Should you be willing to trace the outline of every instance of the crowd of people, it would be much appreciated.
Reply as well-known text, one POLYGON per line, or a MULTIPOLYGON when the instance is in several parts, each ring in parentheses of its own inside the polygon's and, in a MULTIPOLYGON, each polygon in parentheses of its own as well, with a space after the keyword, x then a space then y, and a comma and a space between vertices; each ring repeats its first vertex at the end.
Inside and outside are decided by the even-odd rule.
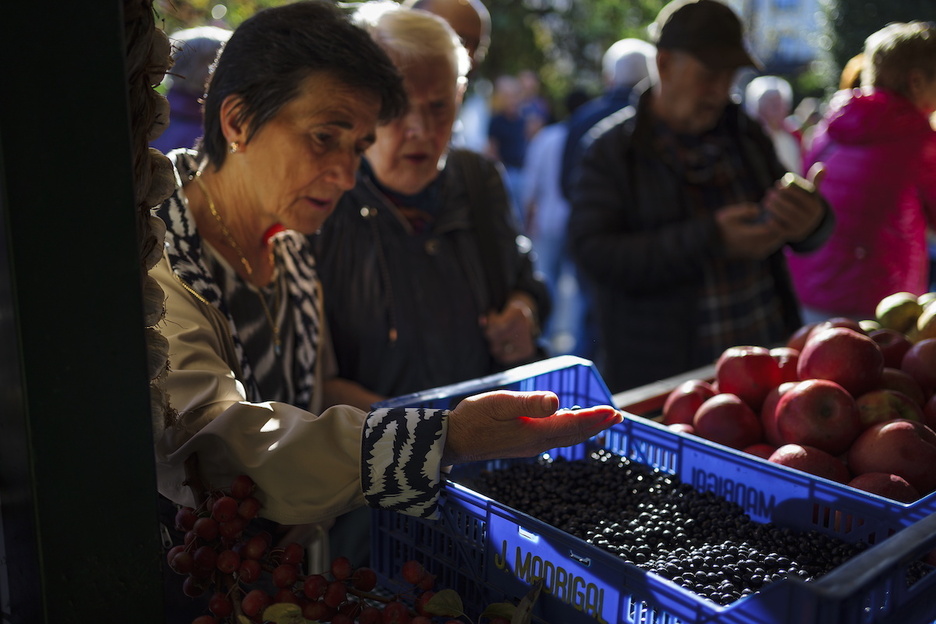
MULTIPOLYGON (((561 411, 554 394, 498 392, 469 397, 452 410, 372 409, 380 400, 483 376, 555 354, 576 352, 592 359, 613 393, 709 364, 729 345, 777 345, 807 320, 870 314, 872 302, 900 289, 921 294, 930 287, 926 237, 936 213, 936 24, 920 22, 890 24, 869 37, 860 59, 860 79, 837 92, 823 112, 817 100, 794 107, 791 84, 780 76, 760 75, 736 98, 739 69, 764 67, 747 49, 739 15, 718 0, 674 0, 661 11, 645 40, 624 39, 609 46, 601 64, 604 92, 594 97, 575 90, 558 105, 545 98, 535 71, 495 79, 486 146, 475 150, 460 141, 462 107, 491 41, 491 18, 479 0, 369 0, 346 12, 327 0, 309 0, 261 11, 234 30, 177 34, 177 75, 192 80, 168 124, 185 130, 196 100, 200 119, 196 132, 160 137, 176 171, 177 189, 155 212, 167 226, 165 254, 151 273, 166 293, 165 335, 172 358, 165 387, 179 418, 156 436, 158 484, 168 529, 177 506, 192 503, 186 472, 195 453, 205 480, 222 484, 247 473, 262 491, 265 517, 279 538, 320 543, 367 560, 365 504, 419 516, 435 514, 442 471, 449 464, 491 458, 527 456, 589 438, 622 418, 611 405, 561 411), (210 78, 185 69, 183 49, 197 41, 210 78)), ((170 581, 167 597, 183 622, 194 607, 170 581)))

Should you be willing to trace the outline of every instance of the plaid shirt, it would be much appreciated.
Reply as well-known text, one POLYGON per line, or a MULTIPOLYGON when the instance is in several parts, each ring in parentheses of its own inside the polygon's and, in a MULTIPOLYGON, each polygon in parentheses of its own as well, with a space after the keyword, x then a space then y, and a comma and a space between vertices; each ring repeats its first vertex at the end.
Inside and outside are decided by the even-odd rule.
MULTIPOLYGON (((700 293, 695 313, 697 318, 694 360, 713 361, 728 347, 738 345, 769 345, 786 332, 781 311, 781 302, 768 264, 760 260, 734 259, 715 256, 704 267, 704 281, 699 285, 700 293)), ((688 205, 693 214, 709 214, 723 206, 736 203, 758 201, 762 191, 746 170, 739 150, 719 128, 700 136, 678 135, 659 121, 655 130, 656 148, 661 158, 686 184, 688 205)))

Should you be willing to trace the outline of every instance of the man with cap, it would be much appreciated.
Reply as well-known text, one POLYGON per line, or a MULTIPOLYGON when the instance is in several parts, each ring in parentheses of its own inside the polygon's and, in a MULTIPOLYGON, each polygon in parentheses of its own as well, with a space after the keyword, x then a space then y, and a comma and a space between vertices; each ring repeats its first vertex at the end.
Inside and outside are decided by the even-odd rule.
POLYGON ((803 253, 823 245, 834 226, 834 217, 825 201, 807 181, 791 184, 760 124, 746 116, 729 94, 738 68, 758 65, 745 48, 740 20, 730 8, 716 0, 677 0, 665 6, 650 29, 657 48, 657 81, 640 95, 636 107, 626 107, 599 123, 573 181, 570 250, 591 287, 598 324, 597 365, 612 392, 617 392, 712 364, 726 347, 742 345, 774 346, 783 342, 802 324, 783 253, 785 245, 803 253))

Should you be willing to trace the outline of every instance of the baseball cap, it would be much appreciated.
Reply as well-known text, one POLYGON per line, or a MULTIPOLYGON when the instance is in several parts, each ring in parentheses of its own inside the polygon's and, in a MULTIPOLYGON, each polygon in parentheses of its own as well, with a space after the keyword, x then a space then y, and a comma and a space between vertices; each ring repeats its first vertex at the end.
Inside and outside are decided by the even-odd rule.
POLYGON ((742 25, 738 17, 730 7, 716 0, 674 0, 662 8, 650 31, 659 49, 675 49, 687 52, 709 67, 718 68, 752 66, 763 70, 762 65, 747 50, 744 42, 742 25))

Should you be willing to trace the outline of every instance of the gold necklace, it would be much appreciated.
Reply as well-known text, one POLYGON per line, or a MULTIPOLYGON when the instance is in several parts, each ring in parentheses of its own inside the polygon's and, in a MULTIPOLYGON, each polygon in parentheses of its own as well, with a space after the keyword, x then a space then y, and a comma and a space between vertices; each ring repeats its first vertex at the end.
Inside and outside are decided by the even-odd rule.
MULTIPOLYGON (((216 220, 227 243, 237 254, 248 276, 252 278, 253 270, 242 249, 233 237, 228 229, 216 207, 212 197, 201 177, 201 171, 197 171, 194 176, 197 183, 204 194, 210 211, 216 220)), ((257 294, 270 327, 273 333, 274 351, 278 357, 281 352, 281 342, 279 326, 269 308, 263 293, 257 288, 257 294)), ((274 279, 275 289, 275 305, 279 305, 280 299, 279 280, 276 275, 274 279)))

